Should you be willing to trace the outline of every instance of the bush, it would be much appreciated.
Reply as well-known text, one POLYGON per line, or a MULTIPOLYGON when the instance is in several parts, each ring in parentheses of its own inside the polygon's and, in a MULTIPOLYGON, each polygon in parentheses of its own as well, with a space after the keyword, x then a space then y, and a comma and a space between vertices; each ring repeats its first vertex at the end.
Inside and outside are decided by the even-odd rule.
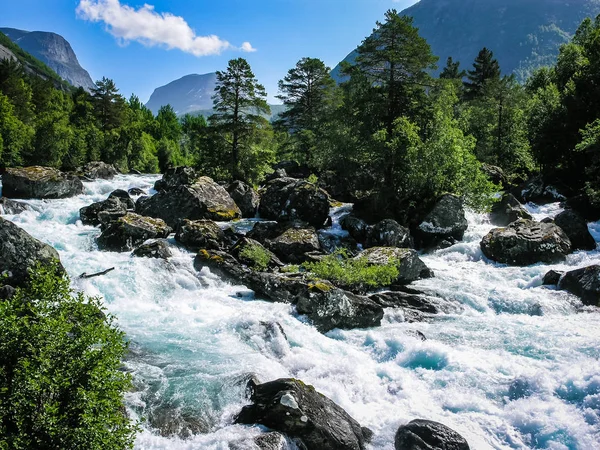
POLYGON ((330 255, 325 256, 320 261, 304 263, 303 267, 312 274, 315 278, 328 280, 335 284, 340 284, 345 286, 364 285, 374 288, 388 286, 399 276, 398 264, 395 260, 383 265, 371 265, 366 258, 349 258, 347 252, 342 249, 330 255))
POLYGON ((129 422, 124 410, 123 394, 130 386, 130 376, 121 370, 121 360, 127 348, 123 333, 115 327, 112 317, 105 314, 98 298, 85 298, 82 293, 74 294, 67 278, 56 275, 56 267, 39 267, 32 273, 29 287, 18 290, 13 298, 0 302, 0 449, 123 449, 132 447, 137 427, 129 422))
POLYGON ((260 271, 266 270, 271 260, 271 256, 268 251, 260 246, 256 245, 247 245, 240 253, 240 257, 244 260, 249 262, 253 269, 260 271))

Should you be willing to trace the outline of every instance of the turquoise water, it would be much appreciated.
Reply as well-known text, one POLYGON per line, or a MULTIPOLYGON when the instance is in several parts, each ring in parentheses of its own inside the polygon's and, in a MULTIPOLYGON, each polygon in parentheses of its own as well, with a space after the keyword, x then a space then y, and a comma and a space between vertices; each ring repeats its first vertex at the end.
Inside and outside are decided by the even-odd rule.
MULTIPOLYGON (((453 304, 454 314, 444 314, 427 323, 406 323, 400 310, 387 310, 381 327, 367 330, 334 331, 322 336, 289 306, 257 300, 247 288, 227 283, 206 270, 198 274, 192 267, 193 254, 177 248, 169 261, 138 258, 125 254, 98 251, 94 240, 100 230, 78 222, 78 209, 103 198, 116 188, 140 187, 149 190, 157 177, 143 176, 120 176, 115 180, 86 183, 86 193, 73 199, 28 202, 35 210, 6 217, 58 250, 76 288, 101 297, 133 344, 126 365, 136 378, 136 391, 127 394, 128 410, 133 417, 146 418, 136 442, 137 449, 228 449, 232 443, 252 449, 251 440, 261 429, 231 425, 234 416, 244 404, 244 385, 250 373, 265 381, 281 377, 299 377, 338 403, 363 425, 375 431, 372 449, 393 449, 393 437, 398 425, 419 417, 443 422, 466 437, 473 449, 600 449, 600 313, 595 310, 583 310, 576 297, 541 286, 541 278, 550 268, 565 270, 600 262, 598 251, 571 254, 565 264, 510 268, 487 262, 479 249, 480 238, 492 227, 483 215, 469 214, 469 228, 464 242, 423 258, 437 277, 415 283, 418 288, 443 297, 453 304), (183 423, 192 423, 197 434, 187 439, 161 435, 152 425, 158 416, 174 419, 173 432, 183 423), (115 267, 108 275, 87 280, 76 279, 78 275, 102 270, 115 267), (414 331, 421 331, 428 339, 423 342, 414 331)), ((560 207, 555 204, 541 207, 527 205, 538 219, 558 214, 560 207)), ((589 224, 594 237, 600 241, 600 224, 589 224)))

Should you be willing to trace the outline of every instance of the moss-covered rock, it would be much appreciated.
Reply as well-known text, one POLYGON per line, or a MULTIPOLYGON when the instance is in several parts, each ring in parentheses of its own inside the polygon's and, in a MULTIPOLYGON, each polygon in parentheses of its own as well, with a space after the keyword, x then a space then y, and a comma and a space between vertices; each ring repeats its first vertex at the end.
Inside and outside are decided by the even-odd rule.
POLYGON ((220 249, 226 244, 226 237, 224 232, 218 224, 210 220, 199 220, 193 221, 185 219, 177 228, 175 236, 176 241, 180 243, 187 248, 192 250, 207 249, 220 249))
POLYGON ((37 166, 20 168, 8 168, 3 176, 3 186, 2 190, 3 196, 11 198, 30 199, 48 199, 67 198, 84 193, 84 186, 77 176, 63 173, 56 169, 52 168, 37 166))
POLYGON ((398 270, 398 277, 392 283, 392 285, 404 285, 409 284, 419 279, 432 277, 433 273, 419 257, 417 252, 413 249, 392 247, 373 247, 358 254, 355 259, 365 258, 369 264, 376 265, 384 265, 395 264, 398 270))
POLYGON ((291 227, 286 230, 280 235, 268 243, 270 249, 284 262, 293 263, 300 263, 308 260, 306 253, 319 252, 321 248, 318 236, 316 232, 313 228, 301 228, 291 227))
POLYGON ((166 238, 171 233, 172 229, 161 219, 146 217, 133 213, 128 213, 107 226, 97 240, 98 246, 101 250, 116 251, 130 251, 144 242, 149 239, 166 238))

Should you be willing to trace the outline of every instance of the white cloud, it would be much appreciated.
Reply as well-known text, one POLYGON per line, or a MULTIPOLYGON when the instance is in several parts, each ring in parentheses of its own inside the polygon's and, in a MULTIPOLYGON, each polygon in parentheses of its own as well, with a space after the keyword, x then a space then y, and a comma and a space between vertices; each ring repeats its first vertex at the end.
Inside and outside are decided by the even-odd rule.
MULTIPOLYGON (((148 46, 164 45, 169 49, 177 49, 198 56, 202 56, 219 54, 225 50, 234 48, 231 44, 215 35, 203 36, 198 36, 183 18, 169 13, 159 13, 154 10, 154 6, 145 4, 138 9, 125 5, 121 5, 120 0, 81 0, 76 10, 79 18, 95 22, 105 22, 108 32, 125 43, 136 41, 148 46)), ((241 51, 255 51, 249 42, 243 42, 241 51)))

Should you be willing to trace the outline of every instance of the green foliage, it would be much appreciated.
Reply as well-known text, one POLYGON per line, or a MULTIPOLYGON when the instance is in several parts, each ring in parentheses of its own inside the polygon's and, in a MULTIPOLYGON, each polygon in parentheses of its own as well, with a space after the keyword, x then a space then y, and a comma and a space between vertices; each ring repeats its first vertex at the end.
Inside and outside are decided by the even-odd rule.
POLYGON ((399 276, 398 262, 392 260, 384 265, 373 265, 368 262, 367 258, 349 258, 345 250, 341 249, 334 253, 326 256, 319 261, 305 263, 301 266, 313 275, 314 279, 324 279, 330 281, 335 284, 340 284, 345 286, 358 285, 364 285, 373 288, 388 286, 399 276))
POLYGON ((471 100, 481 97, 484 93, 486 85, 490 82, 495 82, 500 80, 501 73, 498 61, 493 58, 493 52, 484 47, 477 56, 473 65, 473 70, 469 70, 467 74, 467 81, 464 82, 465 92, 465 97, 470 100, 471 100))
POLYGON ((246 245, 240 253, 240 257, 244 260, 249 262, 253 269, 259 271, 263 271, 267 269, 269 264, 271 261, 271 256, 269 252, 261 246, 255 245, 246 245))
POLYGON ((67 277, 56 275, 57 267, 37 267, 32 275, 29 287, 18 290, 13 298, 0 302, 0 448, 13 450, 38 449, 72 449, 79 448, 120 450, 132 447, 136 427, 130 423, 124 411, 123 394, 130 386, 130 376, 121 370, 121 360, 127 348, 123 333, 116 328, 112 317, 106 315, 98 299, 71 292, 67 277))

